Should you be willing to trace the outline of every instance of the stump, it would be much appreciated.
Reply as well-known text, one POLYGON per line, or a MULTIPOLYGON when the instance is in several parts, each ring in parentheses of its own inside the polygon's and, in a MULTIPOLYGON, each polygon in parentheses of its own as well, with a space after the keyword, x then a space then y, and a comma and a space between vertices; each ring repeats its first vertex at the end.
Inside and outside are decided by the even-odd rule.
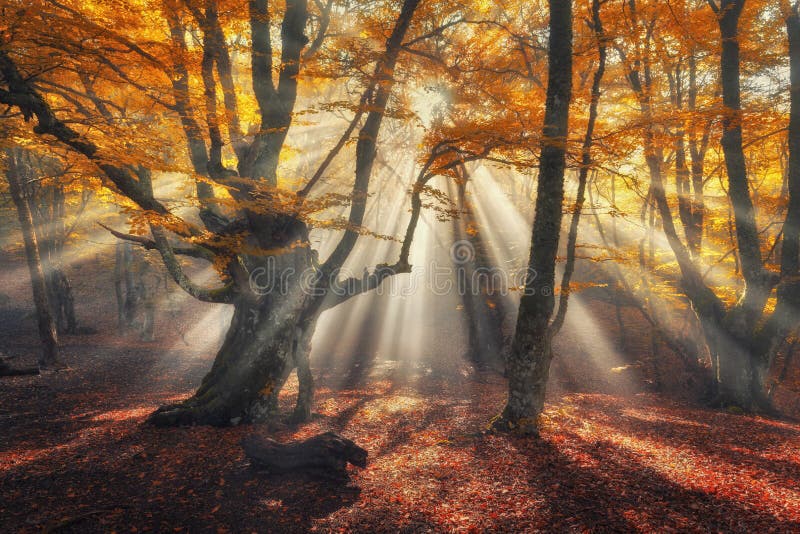
POLYGON ((367 451, 357 445, 352 441, 331 432, 327 432, 302 441, 281 443, 269 438, 253 435, 243 438, 242 445, 246 455, 254 467, 266 470, 270 473, 283 474, 296 472, 313 474, 335 478, 347 478, 347 463, 362 468, 366 467, 367 451))

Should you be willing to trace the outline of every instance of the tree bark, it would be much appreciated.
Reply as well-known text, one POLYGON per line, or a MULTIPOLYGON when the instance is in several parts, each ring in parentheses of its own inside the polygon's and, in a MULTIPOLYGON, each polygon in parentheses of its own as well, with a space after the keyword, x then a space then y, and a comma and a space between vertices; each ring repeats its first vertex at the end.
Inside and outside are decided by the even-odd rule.
POLYGON ((538 434, 537 419, 543 407, 552 354, 549 324, 554 306, 555 261, 558 249, 561 226, 568 119, 572 85, 572 0, 549 0, 550 19, 549 24, 550 37, 548 51, 549 75, 540 159, 535 216, 533 225, 529 266, 524 293, 521 298, 518 318, 508 362, 508 397, 504 410, 493 422, 494 429, 524 434, 538 434))
POLYGON ((27 163, 23 161, 23 152, 18 149, 12 149, 6 152, 6 159, 8 163, 6 173, 12 199, 17 209, 18 217, 22 232, 28 268, 30 274, 33 297, 37 318, 39 336, 42 344, 42 351, 38 360, 40 369, 51 368, 57 366, 58 350, 57 330, 52 316, 48 300, 46 284, 35 231, 28 199, 24 195, 21 183, 24 176, 27 163))
MULTIPOLYGON (((303 311, 309 302, 308 288, 300 283, 301 273, 313 268, 312 253, 307 247, 298 247, 294 251, 265 258, 245 258, 252 265, 248 291, 240 284, 241 293, 234 303, 234 313, 224 341, 209 372, 194 395, 182 403, 162 407, 150 416, 149 421, 158 426, 205 424, 216 426, 228 426, 246 422, 268 422, 277 414, 279 394, 289 374, 297 365, 296 356, 300 344, 308 341, 307 336, 298 341, 303 311)), ((302 372, 310 374, 307 365, 303 362, 302 372)))
POLYGON ((796 275, 800 270, 800 18, 796 7, 793 7, 786 19, 787 34, 789 46, 790 76, 790 110, 788 132, 789 155, 788 160, 787 188, 789 196, 789 204, 783 228, 783 235, 781 255, 781 274, 785 277, 796 275))
MULTIPOLYGON (((606 47, 601 16, 600 18, 601 0, 592 0, 592 21, 591 25, 597 41, 598 59, 598 65, 593 77, 590 100, 587 128, 584 135, 581 154, 581 164, 578 175, 578 187, 568 234, 566 250, 567 256, 561 283, 561 291, 557 313, 550 328, 551 335, 556 335, 563 326, 568 308, 571 280, 575 269, 578 232, 583 206, 585 202, 588 173, 592 164, 592 158, 591 151, 593 142, 594 130, 597 119, 602 80, 605 72, 606 56, 606 47)), ((617 317, 622 333, 622 321, 619 306, 616 306, 617 317)), ((612 181, 612 195, 614 195, 613 186, 612 181)))
POLYGON ((704 163, 710 137, 711 120, 705 119, 701 137, 697 139, 697 97, 698 93, 697 82, 697 65, 696 54, 694 50, 689 55, 689 77, 688 104, 692 124, 688 138, 689 153, 691 158, 691 176, 692 190, 690 231, 687 236, 691 235, 693 239, 687 243, 694 256, 699 257, 702 251, 702 247, 705 212, 704 185, 704 163))
MULTIPOLYGON (((690 170, 687 164, 686 137, 685 126, 683 118, 679 118, 674 142, 675 158, 675 182, 678 199, 678 210, 679 218, 683 227, 689 251, 694 257, 699 251, 696 221, 694 217, 692 208, 690 170)), ((684 102, 683 72, 680 61, 675 69, 671 82, 671 98, 675 109, 678 115, 682 114, 684 102)))
POLYGON ((118 328, 121 333, 130 330, 133 326, 140 301, 134 271, 134 255, 131 243, 123 241, 116 244, 115 253, 114 283, 117 306, 118 328))
POLYGON ((270 473, 278 474, 303 472, 341 479, 347 479, 347 463, 364 469, 367 462, 367 451, 357 445, 352 441, 330 432, 326 432, 303 441, 280 443, 272 439, 254 435, 249 436, 241 442, 245 453, 254 467, 265 469, 270 473))
POLYGON ((723 130, 721 141, 728 178, 729 196, 733 209, 738 250, 745 284, 745 290, 737 307, 741 311, 731 318, 736 324, 734 328, 741 331, 752 331, 773 286, 764 271, 753 203, 751 198, 742 138, 742 117, 740 87, 740 52, 738 22, 746 0, 722 0, 717 13, 721 36, 721 49, 720 70, 723 106, 722 126, 723 130))

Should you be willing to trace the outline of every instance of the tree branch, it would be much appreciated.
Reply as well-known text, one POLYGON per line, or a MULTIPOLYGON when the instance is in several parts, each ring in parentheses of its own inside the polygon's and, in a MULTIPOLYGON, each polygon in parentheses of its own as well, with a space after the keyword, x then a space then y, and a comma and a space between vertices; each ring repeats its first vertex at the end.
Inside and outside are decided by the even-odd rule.
MULTIPOLYGON (((132 242, 138 244, 148 250, 157 250, 158 246, 155 241, 142 236, 131 234, 127 234, 113 229, 99 222, 97 224, 119 239, 132 242)), ((215 254, 211 251, 200 246, 186 247, 179 247, 171 246, 173 252, 177 255, 182 255, 205 260, 213 263, 215 259, 215 254)))
POLYGON ((121 192, 142 208, 163 215, 170 215, 169 210, 145 191, 133 176, 130 170, 113 165, 99 153, 98 146, 86 139, 55 116, 50 106, 33 86, 30 81, 22 76, 14 62, 5 50, 0 49, 0 71, 8 86, 8 90, 0 89, 0 102, 20 109, 26 122, 35 117, 38 123, 33 132, 42 135, 49 134, 95 163, 121 192))
POLYGON ((352 277, 344 280, 333 282, 328 290, 319 310, 321 312, 339 305, 347 301, 356 296, 373 290, 380 286, 385 279, 392 276, 411 272, 411 266, 406 263, 399 262, 393 265, 380 264, 375 267, 371 273, 367 274, 365 269, 365 274, 362 278, 352 277))
MULTIPOLYGON (((374 102, 371 102, 372 109, 359 133, 359 137, 356 148, 356 173, 351 197, 352 201, 349 217, 349 227, 354 228, 361 226, 365 212, 370 179, 377 149, 377 139, 394 81, 393 76, 404 38, 420 0, 405 0, 399 13, 392 31, 386 42, 384 56, 376 63, 374 77, 376 86, 374 102)), ((359 233, 348 229, 322 267, 323 273, 330 273, 340 268, 352 250, 358 238, 359 233)))

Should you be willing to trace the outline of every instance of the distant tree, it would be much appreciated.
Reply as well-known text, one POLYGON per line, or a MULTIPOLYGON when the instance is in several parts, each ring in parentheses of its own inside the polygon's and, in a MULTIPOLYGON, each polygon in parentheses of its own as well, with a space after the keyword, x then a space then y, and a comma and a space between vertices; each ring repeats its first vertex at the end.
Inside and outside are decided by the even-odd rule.
POLYGON ((3 154, 3 164, 12 199, 16 207, 23 238, 26 259, 30 276, 39 335, 42 345, 42 349, 38 362, 40 369, 54 368, 58 363, 58 343, 57 330, 48 299, 47 286, 34 224, 28 199, 25 195, 24 184, 35 177, 32 166, 30 153, 22 149, 6 149, 3 154))

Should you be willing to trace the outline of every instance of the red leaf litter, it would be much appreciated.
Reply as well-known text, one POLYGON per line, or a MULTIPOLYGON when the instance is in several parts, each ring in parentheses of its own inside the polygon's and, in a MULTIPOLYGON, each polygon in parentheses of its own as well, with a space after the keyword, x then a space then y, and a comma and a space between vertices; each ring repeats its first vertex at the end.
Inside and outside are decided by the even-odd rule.
MULTIPOLYGON (((0 391, 0 523, 4 532, 355 532, 527 532, 536 531, 783 532, 800 531, 800 428, 799 424, 703 409, 649 394, 614 396, 594 394, 554 394, 545 414, 541 439, 523 439, 481 432, 503 403, 505 382, 499 375, 440 375, 422 372, 402 379, 394 367, 378 365, 353 385, 334 371, 319 372, 314 421, 296 428, 280 425, 271 431, 278 440, 302 438, 332 429, 369 450, 368 468, 354 471, 347 486, 300 475, 274 476, 252 470, 238 443, 247 433, 268 431, 261 427, 156 429, 142 422, 159 404, 189 396, 210 362, 210 357, 119 344, 115 353, 98 354, 84 346, 67 346, 63 352, 72 369, 49 376, 4 379, 0 391)), ((282 397, 282 410, 290 411, 297 383, 290 383, 282 397)))

